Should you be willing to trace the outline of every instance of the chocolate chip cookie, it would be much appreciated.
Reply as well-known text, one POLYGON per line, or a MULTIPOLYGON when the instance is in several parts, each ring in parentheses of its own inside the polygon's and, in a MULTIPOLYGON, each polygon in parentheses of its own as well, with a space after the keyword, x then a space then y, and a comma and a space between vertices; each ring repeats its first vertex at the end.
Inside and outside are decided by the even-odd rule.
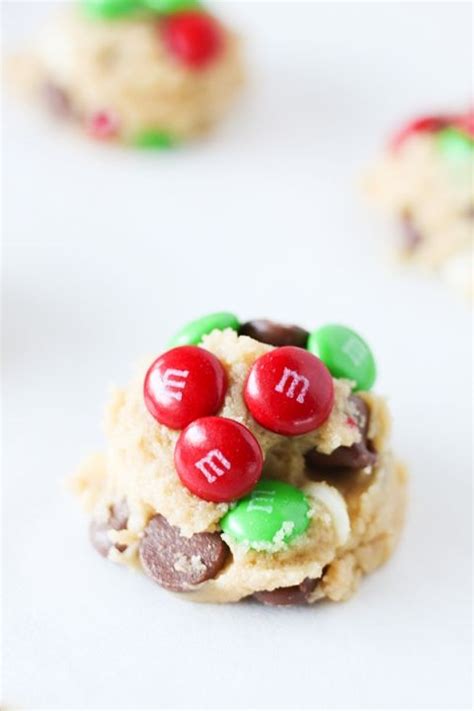
POLYGON ((406 473, 389 448, 389 416, 383 399, 370 392, 376 377, 375 359, 367 343, 354 330, 339 324, 324 325, 309 332, 302 328, 258 320, 242 324, 234 314, 220 311, 188 324, 172 338, 166 351, 144 361, 129 386, 115 392, 107 409, 107 451, 86 461, 73 478, 73 487, 92 517, 91 536, 96 549, 110 560, 141 569, 153 582, 190 600, 210 602, 232 602, 250 598, 268 605, 310 604, 324 597, 337 601, 348 598, 356 589, 361 576, 382 564, 392 554, 401 530, 406 502, 406 473))

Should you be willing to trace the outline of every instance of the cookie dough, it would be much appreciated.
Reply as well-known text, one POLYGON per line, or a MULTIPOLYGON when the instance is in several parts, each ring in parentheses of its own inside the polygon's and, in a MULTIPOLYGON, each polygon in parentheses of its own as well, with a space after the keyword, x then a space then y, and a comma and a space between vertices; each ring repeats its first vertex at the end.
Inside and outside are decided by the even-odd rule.
POLYGON ((402 239, 400 252, 403 257, 427 269, 437 271, 445 280, 472 297, 473 293, 472 275, 474 240, 474 114, 471 110, 467 114, 447 116, 427 116, 412 121, 394 136, 384 154, 367 177, 366 186, 370 198, 398 223, 402 239))
POLYGON ((85 0, 80 4, 57 15, 45 29, 30 50, 12 62, 13 78, 31 95, 37 97, 56 114, 73 122, 94 138, 105 141, 120 142, 144 148, 164 148, 207 131, 227 110, 242 84, 243 72, 238 40, 234 34, 194 2, 181 0, 85 0))
POLYGON ((234 602, 250 597, 263 603, 279 605, 312 603, 325 597, 340 602, 355 592, 361 577, 382 564, 393 552, 402 527, 406 502, 406 472, 390 450, 389 416, 384 400, 368 391, 357 390, 356 379, 332 375, 314 351, 323 352, 327 362, 352 375, 375 374, 372 352, 355 332, 340 326, 325 326, 302 339, 303 329, 261 320, 241 324, 232 314, 213 314, 179 331, 180 344, 156 359, 146 357, 129 386, 114 391, 106 413, 107 450, 89 457, 72 478, 72 487, 91 517, 90 535, 95 548, 110 560, 145 572, 153 581, 188 600, 207 602, 234 602), (273 420, 267 409, 265 425, 258 423, 264 404, 273 406, 273 420), (178 429, 172 429, 158 420, 171 415, 178 429), (206 368, 219 362, 214 384, 206 368), (314 428, 315 417, 324 419, 314 428), (301 347, 304 339, 312 349, 301 347), (221 330, 216 324, 230 324, 221 330))

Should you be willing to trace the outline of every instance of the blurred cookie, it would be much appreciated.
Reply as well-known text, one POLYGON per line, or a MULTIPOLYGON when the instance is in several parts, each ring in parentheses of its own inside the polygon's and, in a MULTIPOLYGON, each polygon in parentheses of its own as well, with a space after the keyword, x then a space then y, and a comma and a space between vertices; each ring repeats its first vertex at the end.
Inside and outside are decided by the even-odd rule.
POLYGON ((402 256, 428 269, 435 270, 445 279, 463 292, 472 296, 473 292, 472 276, 474 233, 474 112, 462 114, 425 116, 410 122, 393 137, 384 153, 369 174, 366 185, 370 198, 398 223, 402 256))
POLYGON ((75 123, 90 136, 102 141, 118 142, 144 148, 166 148, 207 131, 224 115, 241 87, 243 74, 239 44, 235 35, 193 0, 84 0, 81 4, 57 15, 45 29, 31 49, 12 63, 14 78, 56 115, 75 123))

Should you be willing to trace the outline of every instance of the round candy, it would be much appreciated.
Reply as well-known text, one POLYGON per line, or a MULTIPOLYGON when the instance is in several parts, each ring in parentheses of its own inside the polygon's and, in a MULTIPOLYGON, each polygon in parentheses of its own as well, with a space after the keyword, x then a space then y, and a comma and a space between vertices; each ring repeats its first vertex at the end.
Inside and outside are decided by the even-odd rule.
POLYGON ((181 12, 192 9, 196 9, 200 7, 198 0, 142 0, 142 5, 151 11, 166 15, 181 12))
POLYGON ((466 132, 453 127, 442 129, 437 136, 437 142, 442 152, 449 158, 455 161, 462 161, 472 159, 474 148, 474 140, 466 132))
POLYGON ((197 418, 215 414, 223 404, 227 386, 227 375, 220 361, 211 353, 195 346, 181 346, 168 351, 155 360, 147 372, 144 383, 144 397, 146 406, 152 416, 159 422, 173 429, 182 429, 197 418))
POLYGON ((132 13, 140 7, 140 0, 81 0, 82 5, 88 14, 101 18, 111 19, 132 13))
POLYGON ((367 344, 356 332, 342 325, 327 325, 311 333, 308 342, 308 350, 319 356, 326 365, 334 377, 350 379, 355 382, 355 390, 369 390, 375 382, 376 376, 376 367, 373 355, 367 344))
POLYGON ((307 341, 309 334, 305 329, 295 325, 289 325, 277 323, 266 319, 256 319, 242 324, 239 329, 239 335, 244 335, 252 338, 258 341, 279 347, 289 345, 306 348, 307 341))
POLYGON ((119 122, 117 117, 113 113, 106 111, 98 111, 89 118, 87 122, 87 131, 92 137, 101 140, 105 140, 113 138, 118 134, 119 128, 119 122))
POLYGON ((199 344, 204 336, 216 329, 221 330, 228 328, 238 331, 239 326, 239 322, 237 318, 234 314, 227 312, 216 312, 208 315, 187 324, 172 338, 169 344, 170 346, 187 345, 195 345, 199 344))
POLYGON ((244 398, 247 406, 256 421, 270 431, 289 436, 304 434, 321 426, 329 416, 333 405, 334 397, 333 381, 325 365, 317 357, 300 348, 288 346, 272 350, 256 360, 250 370, 244 388, 244 398))
POLYGON ((164 41, 169 50, 177 59, 190 68, 198 69, 203 67, 214 59, 220 51, 223 43, 222 30, 216 21, 209 15, 196 11, 191 11, 168 16, 160 28, 163 34, 164 41))
POLYGON ((168 132, 150 129, 142 132, 135 136, 132 143, 138 148, 160 150, 172 148, 175 144, 174 139, 167 133, 168 132))
POLYGON ((222 530, 237 542, 244 543, 257 550, 283 543, 289 543, 304 532, 308 528, 310 506, 307 498, 302 491, 291 485, 281 481, 271 480, 261 480, 249 495, 243 499, 222 518, 221 523, 222 530))
POLYGON ((175 465, 181 481, 192 493, 205 500, 215 502, 229 502, 245 495, 254 487, 261 475, 263 463, 262 451, 255 437, 245 426, 231 419, 216 417, 205 417, 192 422, 181 434, 175 447, 175 465))
POLYGON ((424 116, 411 121, 405 125, 392 137, 391 144, 392 148, 395 149, 399 148, 408 138, 415 134, 424 133, 433 133, 443 128, 449 124, 451 119, 447 116, 435 115, 433 116, 424 116))
POLYGON ((474 109, 465 114, 457 117, 453 124, 474 139, 474 109))

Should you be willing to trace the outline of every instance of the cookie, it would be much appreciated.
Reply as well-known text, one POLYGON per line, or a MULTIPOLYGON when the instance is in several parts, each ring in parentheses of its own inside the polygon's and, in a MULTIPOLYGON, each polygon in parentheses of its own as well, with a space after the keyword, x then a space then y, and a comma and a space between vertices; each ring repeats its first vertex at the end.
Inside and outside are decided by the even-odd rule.
POLYGON ((429 270, 436 271, 444 279, 469 296, 473 295, 472 275, 474 240, 474 113, 470 111, 464 114, 424 116, 402 127, 392 139, 384 153, 367 177, 366 185, 369 198, 398 224, 400 238, 400 253, 405 259, 429 270))
POLYGON ((100 141, 125 143, 140 148, 163 149, 205 132, 225 113, 241 86, 243 74, 238 39, 214 17, 192 0, 84 0, 75 7, 57 16, 43 31, 29 53, 15 59, 12 64, 13 78, 55 115, 74 123, 90 136, 100 141))
POLYGON ((251 328, 229 313, 216 313, 187 325, 170 342, 170 348, 156 358, 146 358, 131 383, 124 389, 116 390, 106 412, 106 453, 90 457, 73 477, 72 486, 92 518, 92 530, 101 532, 98 551, 112 561, 140 569, 155 583, 192 601, 233 602, 249 598, 267 605, 311 604, 323 598, 346 600, 357 588, 360 578, 383 563, 393 552, 402 527, 406 501, 406 473, 389 448, 389 415, 384 400, 371 392, 376 375, 374 355, 365 341, 353 330, 335 323, 316 329, 305 337, 306 348, 287 344, 291 334, 300 345, 302 329, 277 324, 252 326, 253 337, 241 333, 251 328), (265 342, 271 338, 286 345, 273 346, 265 342))

